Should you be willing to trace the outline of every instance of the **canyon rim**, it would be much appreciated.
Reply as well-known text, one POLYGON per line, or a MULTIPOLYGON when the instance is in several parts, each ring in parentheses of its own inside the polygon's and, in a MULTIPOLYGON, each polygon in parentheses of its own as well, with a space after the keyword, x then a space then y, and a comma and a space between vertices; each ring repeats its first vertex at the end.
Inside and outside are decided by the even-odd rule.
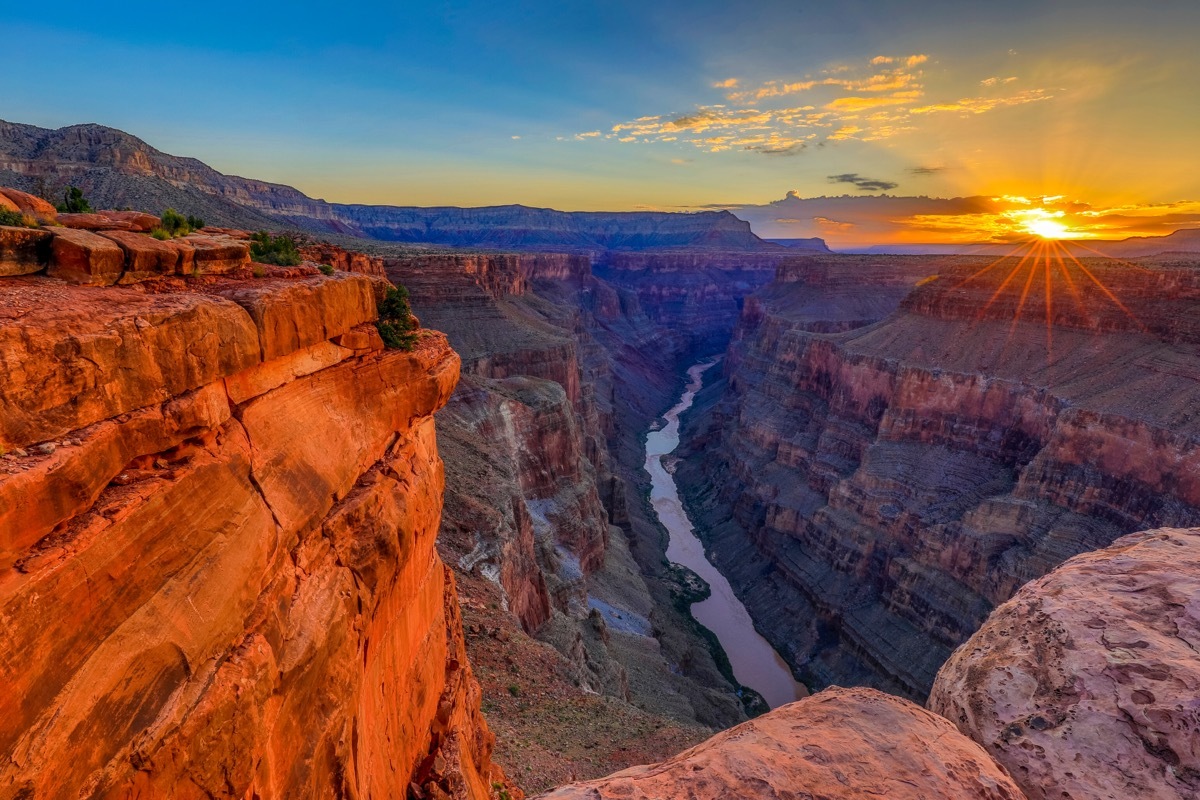
POLYGON ((0 24, 7 57, 0 159, 0 800, 79 798, 376 798, 487 800, 534 798, 962 798, 1099 800, 1200 798, 1200 179, 1195 2, 927 3, 856 0, 830 7, 780 2, 354 4, 337 10, 219 1, 202 9, 11 9, 0 24))

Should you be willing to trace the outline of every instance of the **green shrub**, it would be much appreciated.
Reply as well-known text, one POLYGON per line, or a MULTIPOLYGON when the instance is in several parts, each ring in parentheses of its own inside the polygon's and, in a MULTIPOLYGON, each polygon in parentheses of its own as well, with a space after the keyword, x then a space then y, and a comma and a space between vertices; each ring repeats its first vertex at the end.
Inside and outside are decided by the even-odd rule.
POLYGON ((508 685, 508 691, 511 696, 516 697, 520 696, 520 688, 516 684, 508 685))
POLYGON ((335 269, 331 265, 323 264, 318 267, 321 272, 326 275, 334 275, 335 269))
POLYGON ((57 204, 56 208, 59 212, 66 213, 91 213, 92 209, 89 202, 84 195, 81 189, 75 186, 69 186, 64 193, 64 198, 62 203, 57 204))
POLYGON ((286 235, 272 236, 264 230, 251 235, 251 257, 253 261, 281 266, 295 266, 301 263, 301 257, 294 239, 286 235))
POLYGON ((165 229, 160 227, 161 228, 155 228, 149 233, 154 239, 162 241, 171 239, 172 237, 171 233, 165 229))
POLYGON ((414 348, 417 340, 417 322, 411 312, 408 293, 404 286, 388 289, 383 301, 379 306, 379 317, 377 327, 384 344, 390 349, 410 351, 414 348))
POLYGON ((191 227, 189 226, 188 219, 172 208, 168 208, 163 213, 161 217, 161 228, 167 232, 172 237, 184 236, 191 232, 191 227))
POLYGON ((205 221, 202 219, 189 214, 186 219, 187 225, 192 231, 197 231, 203 229, 205 226, 205 221))
POLYGON ((32 227, 27 224, 26 217, 20 212, 0 208, 0 225, 19 227, 32 227))

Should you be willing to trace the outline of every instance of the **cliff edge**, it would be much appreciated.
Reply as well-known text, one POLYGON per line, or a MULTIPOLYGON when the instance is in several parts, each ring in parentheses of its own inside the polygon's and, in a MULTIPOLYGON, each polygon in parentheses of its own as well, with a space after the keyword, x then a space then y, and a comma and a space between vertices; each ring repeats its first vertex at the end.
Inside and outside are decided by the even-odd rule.
MULTIPOLYGON (((490 797, 505 778, 490 761, 493 740, 479 712, 479 690, 467 663, 453 577, 434 549, 441 511, 444 472, 437 452, 433 414, 446 403, 458 380, 459 360, 440 333, 423 331, 413 352, 385 350, 373 324, 381 278, 298 267, 258 278, 196 273, 122 286, 79 286, 39 274, 0 279, 0 553, 0 628, 5 646, 0 668, 0 797, 490 797)), ((132 256, 115 250, 112 273, 129 276, 132 256)), ((56 227, 54 240, 74 235, 56 227)))

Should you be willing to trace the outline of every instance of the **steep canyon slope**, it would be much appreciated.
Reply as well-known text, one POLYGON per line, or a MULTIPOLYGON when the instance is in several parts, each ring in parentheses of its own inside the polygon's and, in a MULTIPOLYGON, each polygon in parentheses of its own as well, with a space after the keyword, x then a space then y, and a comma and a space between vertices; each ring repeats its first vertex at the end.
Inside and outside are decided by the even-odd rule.
POLYGON ((5 641, 0 699, 0 797, 405 797, 488 798, 505 777, 490 761, 493 739, 480 713, 480 691, 467 662, 453 576, 435 551, 444 476, 432 418, 457 385, 459 359, 440 334, 425 331, 413 353, 384 350, 373 325, 381 279, 341 272, 326 277, 310 266, 251 277, 247 246, 239 242, 240 267, 187 278, 160 275, 125 286, 82 286, 41 274, 0 279, 0 444, 0 626, 5 641))
POLYGON ((812 687, 858 682, 922 699, 949 653, 1020 587, 1076 554, 1104 547, 1123 534, 1159 525, 1200 524, 1200 266, 1167 258, 1133 264, 1103 260, 1055 263, 911 257, 841 257, 800 260, 785 266, 772 286, 748 300, 720 382, 708 389, 690 429, 691 452, 679 473, 719 563, 739 588, 758 626, 812 687))
MULTIPOLYGON (((744 717, 732 688, 691 620, 676 607, 682 576, 664 565, 665 541, 643 497, 641 434, 676 393, 680 360, 708 344, 709 335, 687 335, 684 325, 668 326, 671 314, 658 304, 643 304, 636 289, 596 278, 587 257, 558 254, 446 253, 384 257, 390 277, 410 287, 414 309, 426 324, 444 330, 463 358, 463 381, 446 409, 438 415, 441 448, 450 478, 440 545, 447 560, 458 567, 466 606, 498 603, 517 617, 524 631, 555 647, 569 682, 614 701, 571 711, 574 727, 548 746, 564 748, 589 730, 601 730, 613 716, 644 710, 657 730, 676 730, 656 750, 645 749, 645 720, 634 712, 627 730, 615 730, 602 746, 625 751, 576 761, 561 751, 553 760, 542 741, 548 713, 504 700, 505 720, 496 722, 501 731, 499 757, 507 763, 532 759, 539 770, 528 785, 545 787, 575 776, 602 774, 612 768, 664 756, 744 717)), ((515 632, 500 646, 490 634, 475 641, 472 660, 480 664, 507 651, 527 651, 527 640, 515 632)), ((680 307, 696 308, 721 285, 731 298, 741 289, 717 276, 713 285, 698 284, 693 299, 677 286, 680 307)), ((496 688, 524 685, 520 668, 512 668, 496 688)), ((736 318, 736 302, 729 299, 728 325, 736 318)))

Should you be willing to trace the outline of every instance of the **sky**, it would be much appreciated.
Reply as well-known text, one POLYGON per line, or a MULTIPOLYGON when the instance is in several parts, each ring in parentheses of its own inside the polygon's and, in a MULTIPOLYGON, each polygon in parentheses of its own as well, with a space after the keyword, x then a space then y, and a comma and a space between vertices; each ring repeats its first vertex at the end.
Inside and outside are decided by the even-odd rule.
POLYGON ((286 183, 327 201, 425 205, 487 205, 513 203, 572 210, 739 208, 762 236, 824 236, 833 242, 1005 240, 1032 232, 1069 237, 1155 235, 1200 224, 1200 47, 1200 4, 1196 0, 1007 2, 866 0, 759 2, 611 0, 607 2, 234 3, 217 0, 189 8, 130 0, 101 13, 93 2, 7 7, 0 28, 7 73, 0 92, 0 119, 51 127, 92 121, 125 130, 172 154, 195 156, 224 172, 286 183))

